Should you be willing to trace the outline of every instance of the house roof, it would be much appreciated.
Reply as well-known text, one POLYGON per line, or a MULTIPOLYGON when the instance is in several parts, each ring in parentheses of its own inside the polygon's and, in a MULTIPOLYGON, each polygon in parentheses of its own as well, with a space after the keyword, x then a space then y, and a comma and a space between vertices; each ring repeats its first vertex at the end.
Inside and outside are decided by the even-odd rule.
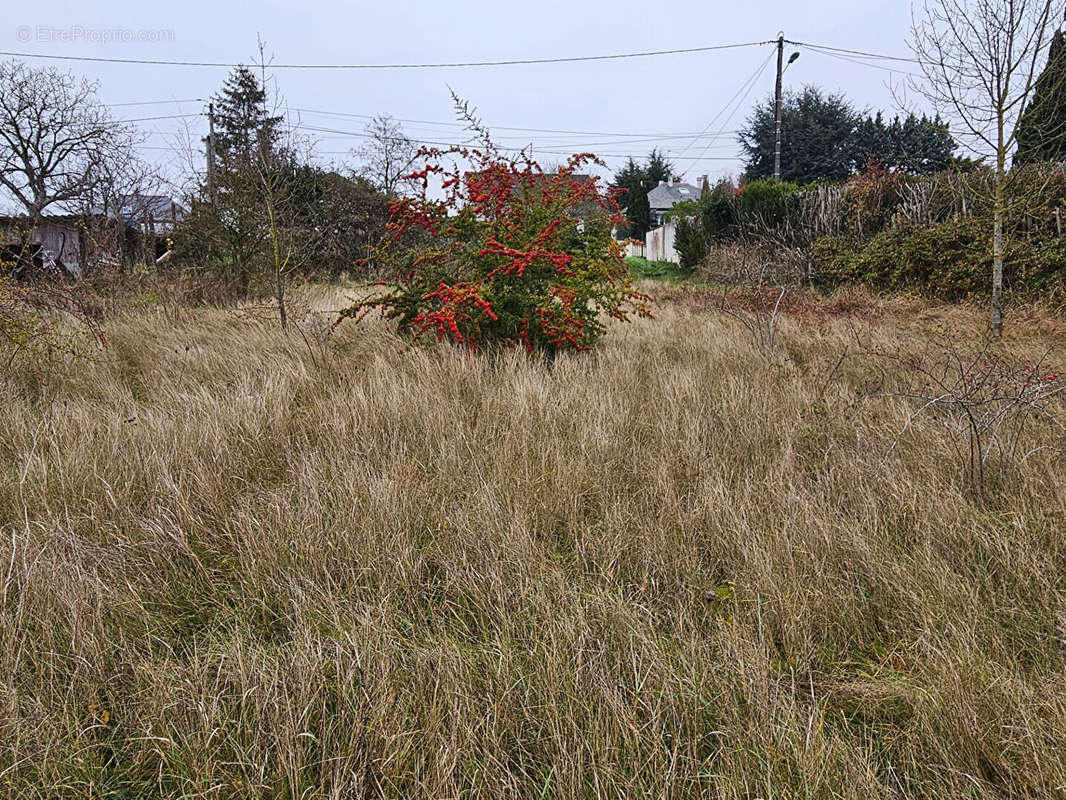
POLYGON ((150 218, 158 222, 168 222, 173 218, 179 220, 183 218, 186 210, 169 196, 163 195, 133 195, 122 199, 122 215, 129 221, 146 221, 150 218))
POLYGON ((661 211, 671 209, 676 203, 688 200, 698 199, 701 191, 696 187, 686 183, 676 183, 670 184, 663 182, 648 193, 648 201, 651 209, 661 211))

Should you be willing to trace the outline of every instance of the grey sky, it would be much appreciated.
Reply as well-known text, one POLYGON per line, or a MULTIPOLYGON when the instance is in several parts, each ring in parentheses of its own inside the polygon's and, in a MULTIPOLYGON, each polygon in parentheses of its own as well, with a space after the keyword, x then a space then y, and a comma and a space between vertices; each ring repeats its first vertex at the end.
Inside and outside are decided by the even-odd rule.
MULTIPOLYGON (((431 2, 424 0, 317 4, 272 0, 255 6, 198 0, 169 4, 134 2, 60 2, 45 0, 6 14, 8 29, 0 37, 4 50, 78 56, 233 62, 255 60, 257 33, 278 63, 381 63, 558 57, 692 47, 776 38, 779 29, 790 39, 897 55, 908 55, 909 4, 903 0, 818 0, 814 2, 723 2, 621 3, 616 0, 544 0, 536 4, 478 0, 431 2), (144 42, 103 41, 114 28, 160 40, 144 42)), ((377 71, 275 70, 276 85, 289 107, 358 114, 388 113, 402 119, 454 122, 448 85, 475 105, 487 125, 638 134, 694 133, 703 130, 771 54, 771 46, 716 52, 576 64, 377 71)), ((687 178, 738 172, 736 137, 620 142, 618 136, 553 135, 496 130, 501 144, 519 146, 532 142, 543 163, 562 158, 542 151, 593 149, 615 168, 628 152, 641 157, 653 146, 669 151, 687 178)), ((51 63, 101 81, 100 97, 108 103, 206 98, 217 91, 228 70, 218 68, 33 61, 35 65, 51 63)), ((887 71, 808 51, 786 73, 787 87, 810 83, 842 92, 860 108, 895 110, 887 71)), ((773 90, 772 62, 729 121, 721 117, 710 130, 734 130, 756 101, 773 90)), ((200 103, 116 107, 116 116, 134 118, 200 111, 200 103)), ((360 140, 317 132, 323 160, 337 160, 360 140)), ((457 142, 456 128, 405 122, 406 132, 415 138, 457 142)), ((360 132, 364 121, 300 112, 304 124, 360 132)), ((138 123, 152 132, 149 147, 165 148, 182 121, 161 120, 138 123)), ((189 119, 196 140, 207 128, 203 119, 189 119)), ((145 149, 154 160, 168 158, 165 149, 145 149)))

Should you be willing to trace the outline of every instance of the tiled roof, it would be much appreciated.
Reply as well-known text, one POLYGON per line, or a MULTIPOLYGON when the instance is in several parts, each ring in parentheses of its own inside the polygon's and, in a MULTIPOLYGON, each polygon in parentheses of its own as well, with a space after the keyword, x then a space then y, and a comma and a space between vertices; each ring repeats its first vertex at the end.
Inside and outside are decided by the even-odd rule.
POLYGON ((680 201, 699 199, 700 191, 697 187, 684 183, 675 183, 671 184, 663 183, 648 192, 649 207, 653 210, 668 210, 680 201))

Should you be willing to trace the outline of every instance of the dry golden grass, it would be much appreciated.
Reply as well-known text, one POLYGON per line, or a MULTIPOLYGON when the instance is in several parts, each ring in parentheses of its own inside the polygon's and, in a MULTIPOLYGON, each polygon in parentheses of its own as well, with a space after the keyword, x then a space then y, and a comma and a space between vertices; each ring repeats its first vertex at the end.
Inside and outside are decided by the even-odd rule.
MULTIPOLYGON (((979 312, 900 301, 878 303, 873 325, 860 314, 782 320, 778 356, 767 360, 737 322, 680 301, 658 308, 657 319, 613 328, 600 351, 544 364, 513 354, 481 359, 440 347, 398 355, 399 342, 377 325, 343 329, 328 348, 234 312, 146 304, 107 323, 108 353, 51 376, 25 364, 1 379, 0 482, 0 796, 8 798, 298 798, 425 797, 687 798, 1066 797, 1066 470, 1060 452, 1044 451, 978 501, 937 425, 919 419, 886 458, 912 407, 896 401, 855 402, 863 360, 839 356, 857 338, 888 347, 943 324, 976 339, 979 312)), ((1016 321, 1008 347, 1025 354, 1064 343, 1054 321, 1035 312, 1016 321)), ((319 290, 314 302, 339 308, 342 298, 319 290)), ((1037 422, 1029 436, 1054 435, 1037 422)))

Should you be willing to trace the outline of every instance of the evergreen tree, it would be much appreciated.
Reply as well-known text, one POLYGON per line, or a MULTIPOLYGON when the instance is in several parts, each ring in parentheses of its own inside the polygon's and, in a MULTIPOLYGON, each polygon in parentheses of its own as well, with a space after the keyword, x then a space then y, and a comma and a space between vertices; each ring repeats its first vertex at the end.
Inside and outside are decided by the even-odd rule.
POLYGON ((902 122, 898 116, 890 123, 885 122, 882 114, 878 112, 875 116, 869 116, 857 125, 854 143, 854 171, 861 171, 872 162, 912 174, 927 174, 947 169, 957 144, 949 131, 947 124, 938 117, 932 118, 910 114, 902 122))
POLYGON ((618 200, 629 222, 628 226, 621 233, 630 238, 642 239, 650 226, 650 209, 647 194, 651 187, 648 176, 647 168, 641 165, 630 156, 623 168, 615 174, 611 186, 626 191, 618 200))
POLYGON ((269 223, 263 201, 267 187, 274 198, 285 193, 297 176, 294 156, 279 146, 281 116, 271 116, 267 108, 267 91, 250 69, 241 66, 234 69, 226 79, 220 92, 214 96, 216 173, 214 192, 208 194, 211 202, 194 206, 199 228, 210 248, 211 260, 244 291, 248 290, 254 275, 262 271, 270 250, 269 223))
POLYGON ((631 199, 628 205, 626 214, 631 223, 628 233, 630 237, 643 240, 647 232, 651 227, 651 211, 648 196, 649 189, 643 184, 631 194, 631 199))
POLYGON ((651 212, 647 194, 663 181, 680 180, 679 176, 675 173, 674 166, 664 154, 655 148, 649 155, 646 163, 642 165, 630 156, 624 167, 615 173, 611 186, 627 190, 619 202, 629 221, 627 229, 619 232, 631 238, 642 239, 651 227, 651 212))
POLYGON ((267 109, 267 93, 253 72, 245 66, 239 66, 233 70, 227 78, 220 93, 213 98, 216 130, 215 137, 216 154, 223 169, 238 170, 253 166, 258 159, 273 157, 278 139, 278 126, 283 118, 279 116, 272 116, 267 109))
POLYGON ((675 173, 673 164, 658 149, 653 149, 649 155, 647 164, 645 170, 649 188, 649 191, 657 186, 664 181, 668 182, 680 178, 675 173))
POLYGON ((920 119, 911 113, 902 124, 896 166, 903 171, 913 174, 931 174, 948 168, 952 160, 957 144, 949 129, 948 123, 938 116, 931 118, 923 115, 920 119))
MULTIPOLYGON (((785 96, 782 111, 782 180, 803 184, 819 180, 843 180, 874 162, 912 174, 927 174, 948 168, 957 145, 946 124, 938 117, 917 116, 913 114, 887 122, 881 112, 862 118, 842 95, 825 95, 817 87, 806 87, 802 92, 785 96)), ((745 177, 749 180, 772 177, 776 126, 774 102, 771 97, 753 111, 739 137, 746 159, 745 177)))
MULTIPOLYGON (((782 151, 781 166, 782 180, 802 184, 825 179, 840 181, 853 173, 855 135, 860 122, 859 114, 841 94, 825 94, 817 87, 809 86, 798 93, 789 93, 784 98, 782 112, 782 151)), ((749 180, 773 177, 774 167, 776 121, 774 100, 771 96, 753 110, 738 138, 746 160, 745 177, 749 180)))
POLYGON ((707 252, 707 240, 699 218, 682 215, 676 218, 674 248, 679 258, 679 266, 687 272, 691 272, 705 259, 707 252))
POLYGON ((868 116, 860 122, 855 131, 855 159, 854 168, 859 170, 864 169, 867 164, 873 162, 887 164, 896 158, 896 148, 889 125, 885 123, 882 112, 878 111, 875 116, 868 116))
POLYGON ((1036 81, 1033 96, 1019 123, 1017 132, 1018 148, 1014 158, 1016 165, 1044 161, 1057 161, 1066 160, 1066 34, 1059 30, 1052 39, 1046 66, 1036 81))

